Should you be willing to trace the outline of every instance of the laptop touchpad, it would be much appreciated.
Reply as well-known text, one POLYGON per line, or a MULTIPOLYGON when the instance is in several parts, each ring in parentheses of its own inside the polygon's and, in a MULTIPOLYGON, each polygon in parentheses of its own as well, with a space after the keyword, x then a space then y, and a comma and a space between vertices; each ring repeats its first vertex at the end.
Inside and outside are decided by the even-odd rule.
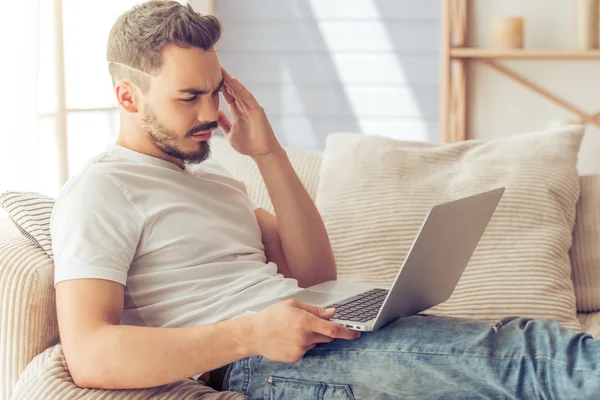
POLYGON ((292 298, 297 300, 300 302, 319 306, 324 307, 334 303, 345 298, 349 297, 348 295, 328 293, 306 290, 299 293, 280 299, 283 300, 292 298))

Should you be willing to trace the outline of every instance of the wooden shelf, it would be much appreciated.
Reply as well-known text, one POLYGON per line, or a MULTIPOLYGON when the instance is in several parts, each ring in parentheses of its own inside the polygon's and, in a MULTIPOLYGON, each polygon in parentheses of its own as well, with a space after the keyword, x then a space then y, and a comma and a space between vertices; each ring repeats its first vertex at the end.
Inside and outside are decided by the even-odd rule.
POLYGON ((467 47, 467 35, 469 20, 473 15, 468 11, 470 0, 442 0, 441 37, 440 120, 440 137, 445 142, 454 142, 469 139, 467 121, 468 110, 467 93, 470 85, 467 66, 472 62, 483 63, 497 72, 533 91, 575 115, 581 123, 600 126, 600 111, 591 113, 554 94, 549 90, 513 70, 500 60, 565 60, 600 61, 600 49, 590 50, 514 49, 472 48, 467 47))
POLYGON ((600 50, 590 50, 586 51, 570 50, 539 50, 527 49, 523 50, 517 49, 514 50, 510 49, 506 50, 498 49, 470 48, 450 48, 450 57, 456 59, 545 59, 568 60, 573 60, 577 59, 586 60, 593 59, 600 60, 600 50))

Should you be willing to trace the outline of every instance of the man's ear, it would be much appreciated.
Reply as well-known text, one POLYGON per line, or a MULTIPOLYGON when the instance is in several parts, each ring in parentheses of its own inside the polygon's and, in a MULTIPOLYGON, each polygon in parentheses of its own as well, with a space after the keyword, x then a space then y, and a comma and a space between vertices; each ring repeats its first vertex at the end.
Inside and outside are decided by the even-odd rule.
POLYGON ((122 107, 126 111, 132 113, 137 113, 139 104, 139 96, 137 88, 128 81, 118 81, 115 85, 115 93, 117 97, 118 102, 122 107))

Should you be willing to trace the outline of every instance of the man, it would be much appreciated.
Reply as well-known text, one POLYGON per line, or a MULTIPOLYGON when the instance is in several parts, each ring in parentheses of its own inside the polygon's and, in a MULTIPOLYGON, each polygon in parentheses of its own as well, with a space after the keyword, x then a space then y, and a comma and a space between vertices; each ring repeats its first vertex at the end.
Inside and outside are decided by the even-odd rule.
POLYGON ((52 219, 57 309, 62 343, 72 377, 78 386, 110 389, 152 387, 200 374, 219 388, 243 392, 251 398, 418 398, 597 398, 600 388, 600 342, 584 334, 575 334, 550 321, 507 318, 493 326, 483 322, 423 315, 400 319, 375 332, 360 334, 329 321, 335 311, 290 301, 276 303, 259 314, 243 315, 247 306, 296 292, 305 287, 336 278, 335 262, 323 223, 314 205, 293 170, 262 109, 247 89, 221 67, 214 46, 220 35, 219 21, 174 2, 151 1, 137 6, 120 17, 110 32, 107 56, 121 115, 120 135, 116 143, 88 163, 81 173, 67 183, 57 201, 52 219), (252 205, 243 186, 209 156, 209 137, 219 125, 233 148, 257 162, 278 217, 252 205), (231 122, 219 108, 219 91, 233 114, 231 122))

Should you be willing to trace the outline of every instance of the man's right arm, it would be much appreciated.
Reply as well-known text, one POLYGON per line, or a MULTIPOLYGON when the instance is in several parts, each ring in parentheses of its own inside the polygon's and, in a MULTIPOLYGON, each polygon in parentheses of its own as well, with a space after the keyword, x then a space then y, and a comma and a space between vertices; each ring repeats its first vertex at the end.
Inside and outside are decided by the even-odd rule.
POLYGON ((112 389, 152 387, 169 383, 214 369, 250 355, 247 333, 252 323, 250 315, 222 322, 193 327, 177 328, 162 328, 119 325, 123 308, 123 286, 115 282, 98 279, 76 279, 58 283, 56 287, 57 309, 60 333, 64 352, 70 372, 76 384, 81 387, 112 389))
POLYGON ((357 339, 361 334, 327 320, 334 315, 335 309, 325 309, 291 300, 275 303, 259 313, 207 325, 178 328, 142 327, 119 325, 123 306, 123 286, 112 281, 97 279, 78 279, 60 282, 56 288, 59 328, 66 360, 74 382, 80 387, 114 389, 151 387, 166 384, 217 368, 248 356, 261 355, 275 361, 286 362, 295 362, 301 359, 306 352, 318 344, 330 342, 336 338, 350 340, 357 339))

